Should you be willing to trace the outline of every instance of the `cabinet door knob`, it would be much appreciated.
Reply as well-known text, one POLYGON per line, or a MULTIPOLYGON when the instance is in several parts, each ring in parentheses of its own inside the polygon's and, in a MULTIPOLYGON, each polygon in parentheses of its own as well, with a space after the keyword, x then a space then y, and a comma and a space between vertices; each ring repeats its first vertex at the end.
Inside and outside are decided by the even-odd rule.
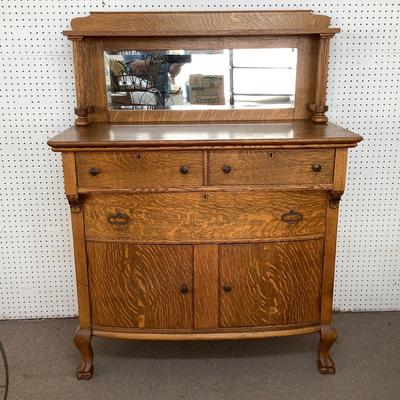
POLYGON ((97 168, 95 167, 91 167, 89 170, 90 175, 95 176, 99 174, 97 173, 99 173, 97 168))
POLYGON ((189 171, 189 167, 185 165, 184 165, 180 167, 180 172, 183 174, 187 174, 189 171))
POLYGON ((296 224, 302 221, 303 221, 303 214, 299 212, 293 211, 295 210, 290 210, 290 211, 282 215, 281 218, 282 221, 288 224, 296 224))
POLYGON ((124 213, 118 212, 117 213, 111 214, 108 217, 108 221, 110 224, 117 225, 126 225, 129 223, 129 219, 130 219, 128 215, 124 213))
POLYGON ((312 165, 312 171, 316 172, 320 172, 322 168, 322 166, 320 164, 316 163, 312 165))
POLYGON ((227 165, 223 165, 222 170, 223 172, 227 174, 231 172, 231 166, 227 165))
POLYGON ((183 294, 185 294, 189 292, 189 288, 187 284, 182 284, 181 289, 180 287, 180 292, 183 294))
POLYGON ((225 284, 223 287, 223 291, 227 293, 231 292, 232 291, 232 287, 229 285, 225 284))

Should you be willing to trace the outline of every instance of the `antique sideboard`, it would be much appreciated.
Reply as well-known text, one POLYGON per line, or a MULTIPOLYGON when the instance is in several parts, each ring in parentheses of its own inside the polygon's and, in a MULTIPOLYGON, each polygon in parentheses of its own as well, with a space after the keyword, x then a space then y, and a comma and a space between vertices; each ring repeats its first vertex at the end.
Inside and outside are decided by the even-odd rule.
POLYGON ((326 96, 329 41, 339 29, 329 27, 330 18, 307 11, 144 13, 92 13, 89 17, 72 19, 72 30, 64 32, 73 43, 76 89, 76 125, 48 141, 53 151, 62 152, 65 188, 71 211, 80 323, 73 339, 83 358, 77 374, 79 379, 89 379, 93 372, 92 335, 112 338, 160 340, 205 340, 259 338, 319 333, 318 364, 321 373, 335 373, 335 366, 328 352, 338 336, 332 325, 332 305, 339 202, 344 191, 348 148, 355 147, 362 137, 328 122, 326 96))

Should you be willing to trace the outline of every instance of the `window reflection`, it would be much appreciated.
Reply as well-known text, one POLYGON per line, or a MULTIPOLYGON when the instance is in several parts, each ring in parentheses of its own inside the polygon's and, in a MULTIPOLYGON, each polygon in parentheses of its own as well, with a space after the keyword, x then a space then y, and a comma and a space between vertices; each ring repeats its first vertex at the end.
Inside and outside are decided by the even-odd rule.
POLYGON ((292 108, 294 104, 297 54, 297 49, 233 49, 198 51, 173 50, 163 51, 124 51, 105 54, 107 86, 110 109, 207 109, 248 108, 292 108))

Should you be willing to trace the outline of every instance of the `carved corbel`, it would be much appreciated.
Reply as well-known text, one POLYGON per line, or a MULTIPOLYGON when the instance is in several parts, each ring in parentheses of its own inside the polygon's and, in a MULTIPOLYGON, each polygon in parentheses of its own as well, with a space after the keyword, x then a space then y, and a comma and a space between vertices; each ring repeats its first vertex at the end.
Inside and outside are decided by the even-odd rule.
POLYGON ((82 195, 69 195, 65 196, 67 197, 71 210, 72 213, 80 213, 82 210, 83 205, 83 201, 84 199, 82 195))
POLYGON ((340 201, 342 196, 344 192, 342 191, 331 191, 327 193, 329 194, 328 195, 329 207, 333 209, 337 209, 339 206, 340 201))

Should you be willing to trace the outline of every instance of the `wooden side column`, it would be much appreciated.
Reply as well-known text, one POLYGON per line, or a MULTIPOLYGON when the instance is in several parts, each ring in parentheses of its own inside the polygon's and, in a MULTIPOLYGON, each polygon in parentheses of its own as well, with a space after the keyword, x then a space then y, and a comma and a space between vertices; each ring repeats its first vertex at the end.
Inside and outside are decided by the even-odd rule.
POLYGON ((328 192, 326 233, 325 242, 321 305, 321 324, 320 341, 318 351, 319 355, 318 366, 322 374, 331 374, 335 373, 335 365, 329 353, 330 348, 335 342, 338 334, 332 325, 332 312, 335 268, 336 250, 337 233, 339 210, 339 203, 345 188, 345 182, 347 162, 347 148, 340 148, 336 150, 334 177, 332 190, 328 192))
POLYGON ((91 345, 91 338, 92 334, 91 325, 90 305, 88 275, 88 270, 86 249, 84 227, 83 202, 82 196, 78 194, 76 169, 75 154, 71 152, 64 152, 62 156, 64 175, 65 192, 71 207, 71 216, 73 236, 74 252, 78 299, 79 321, 80 323, 74 337, 74 342, 81 355, 81 363, 77 370, 77 375, 78 379, 90 379, 93 372, 93 353, 91 345))
POLYGON ((77 105, 75 108, 75 113, 78 117, 75 121, 76 126, 86 126, 90 124, 89 116, 89 109, 87 101, 86 91, 85 86, 86 80, 85 65, 87 65, 89 61, 85 56, 85 40, 81 37, 70 37, 73 45, 73 51, 74 71, 75 79, 76 101, 77 105))
POLYGON ((325 114, 328 109, 326 102, 327 82, 328 70, 329 52, 330 38, 333 37, 333 34, 321 34, 320 37, 319 49, 318 66, 317 75, 315 104, 310 104, 309 109, 313 112, 312 121, 316 123, 327 123, 328 119, 325 114))

